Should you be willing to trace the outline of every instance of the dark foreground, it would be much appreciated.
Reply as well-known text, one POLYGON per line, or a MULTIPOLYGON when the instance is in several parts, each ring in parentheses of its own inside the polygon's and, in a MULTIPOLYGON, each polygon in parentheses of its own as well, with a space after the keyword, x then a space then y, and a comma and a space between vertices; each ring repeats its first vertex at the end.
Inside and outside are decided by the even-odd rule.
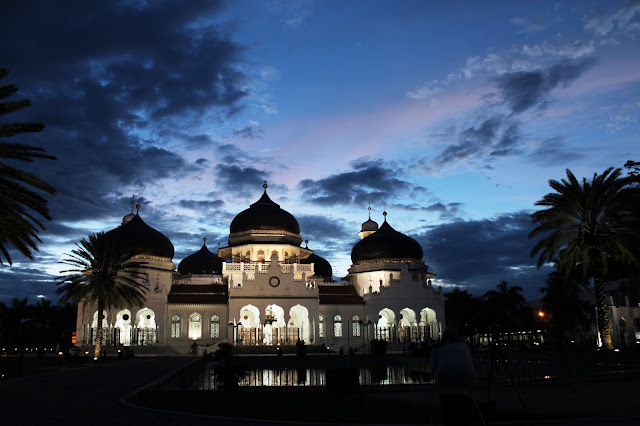
MULTIPOLYGON (((87 422, 94 425, 161 424, 202 425, 213 421, 200 415, 230 417, 215 419, 215 424, 227 425, 288 422, 429 424, 435 401, 433 389, 396 392, 362 392, 337 396, 321 391, 283 391, 241 392, 231 396, 212 391, 200 392, 152 391, 153 387, 142 388, 192 362, 189 358, 136 358, 30 377, 0 383, 0 411, 3 425, 64 425, 87 422), (143 408, 133 404, 140 404, 151 408, 143 408), (122 399, 129 395, 128 403, 122 399)), ((640 383, 638 377, 620 380, 595 382, 578 385, 551 385, 521 386, 517 389, 526 403, 523 410, 515 389, 509 386, 493 387, 490 398, 496 402, 494 411, 484 413, 488 424, 512 424, 544 421, 548 424, 609 424, 613 425, 640 424, 636 394, 640 383)), ((479 388, 475 398, 482 407, 487 402, 487 388, 479 388)), ((433 423, 441 421, 437 409, 433 423)))

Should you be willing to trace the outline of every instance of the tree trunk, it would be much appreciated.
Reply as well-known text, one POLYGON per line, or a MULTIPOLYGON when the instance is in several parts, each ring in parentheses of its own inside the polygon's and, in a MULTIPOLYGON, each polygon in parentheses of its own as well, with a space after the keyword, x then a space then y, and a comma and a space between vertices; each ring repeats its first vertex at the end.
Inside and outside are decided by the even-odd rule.
POLYGON ((602 340, 603 347, 608 350, 613 350, 611 326, 608 313, 608 307, 606 301, 606 295, 604 285, 604 280, 597 276, 594 280, 595 293, 596 297, 597 321, 597 327, 602 340))
POLYGON ((100 358, 101 352, 101 343, 103 332, 103 327, 102 325, 104 317, 104 312, 103 314, 104 307, 104 303, 101 297, 98 300, 98 311, 96 331, 96 340, 94 352, 94 359, 96 360, 100 358))

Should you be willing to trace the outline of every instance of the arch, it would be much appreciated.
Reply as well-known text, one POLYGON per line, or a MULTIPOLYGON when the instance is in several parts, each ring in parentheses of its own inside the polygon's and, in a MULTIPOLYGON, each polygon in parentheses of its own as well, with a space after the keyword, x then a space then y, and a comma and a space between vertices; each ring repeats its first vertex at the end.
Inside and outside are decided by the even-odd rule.
POLYGON ((199 313, 195 312, 197 313, 192 313, 189 317, 189 325, 188 338, 195 340, 202 338, 202 318, 199 313))
POLYGON ((379 311, 378 318, 376 325, 376 338, 380 340, 385 340, 390 342, 394 341, 395 318, 395 314, 390 308, 384 308, 379 311))
POLYGON ((420 310, 420 321, 419 325, 420 339, 421 341, 425 341, 430 338, 435 339, 439 337, 437 316, 435 310, 427 307, 420 310))
POLYGON ((333 319, 334 325, 334 337, 342 337, 342 319, 340 315, 335 315, 333 319))
POLYGON ((115 331, 114 329, 115 334, 114 338, 117 344, 120 344, 126 346, 130 346, 132 338, 132 333, 133 329, 131 312, 127 309, 123 309, 116 314, 115 331))
POLYGON ((152 309, 146 307, 136 312, 136 324, 137 328, 156 328, 155 313, 152 309))
POLYGON ((352 318, 352 336, 355 337, 360 337, 361 335, 360 317, 358 315, 354 315, 352 318))
POLYGON ((260 250, 257 252, 258 262, 264 263, 265 261, 265 252, 262 250, 260 250))
POLYGON ((284 344, 286 339, 286 323, 284 317, 284 309, 276 304, 266 306, 265 311, 265 315, 263 336, 262 340, 264 344, 269 345, 284 344))
POLYGON ((309 319, 309 312, 307 308, 299 304, 297 304, 291 308, 289 312, 288 333, 289 342, 294 343, 299 339, 306 342, 310 342, 311 330, 309 319))
POLYGON ((170 336, 172 338, 179 338, 181 333, 181 319, 179 315, 175 314, 171 317, 171 321, 170 336))
POLYGON ((237 330, 237 339, 242 345, 256 344, 258 339, 258 334, 261 328, 260 311, 256 306, 250 304, 243 306, 240 310, 240 319, 237 323, 242 325, 237 330))
POLYGON ((210 337, 213 338, 219 338, 220 336, 220 318, 219 316, 214 314, 211 318, 210 321, 210 337))
POLYGON ((324 338, 324 328, 325 322, 324 320, 325 318, 323 314, 320 314, 319 317, 319 322, 318 337, 320 338, 324 338))
POLYGON ((400 311, 399 318, 400 334, 400 338, 402 342, 413 341, 418 340, 418 324, 416 320, 416 314, 414 310, 406 307, 400 311))
MULTIPOLYGON (((109 326, 107 319, 107 311, 103 309, 103 314, 102 327, 104 328, 108 328, 109 326)), ((98 319, 98 311, 96 310, 93 316, 92 322, 91 323, 91 327, 93 328, 97 327, 98 319)))

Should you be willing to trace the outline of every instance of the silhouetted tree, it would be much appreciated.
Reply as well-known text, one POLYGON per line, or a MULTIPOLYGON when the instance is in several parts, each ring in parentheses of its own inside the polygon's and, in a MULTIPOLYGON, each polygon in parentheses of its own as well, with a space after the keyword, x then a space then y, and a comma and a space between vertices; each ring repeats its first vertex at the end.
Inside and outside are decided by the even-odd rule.
POLYGON ((143 264, 132 259, 132 253, 124 251, 121 246, 101 232, 82 240, 66 259, 61 262, 76 268, 61 272, 66 275, 57 278, 59 286, 57 293, 62 294, 61 302, 72 301, 76 303, 85 302, 85 306, 97 306, 98 318, 96 330, 96 343, 94 351, 94 359, 100 358, 100 349, 103 331, 102 324, 104 316, 104 310, 112 307, 141 306, 146 299, 145 294, 147 289, 144 284, 145 276, 139 269, 143 264))
POLYGON ((640 236, 638 216, 634 211, 640 203, 639 189, 637 185, 630 185, 634 181, 629 177, 621 177, 621 169, 608 168, 602 175, 595 174, 590 182, 583 178, 582 183, 567 169, 567 178, 560 181, 550 180, 549 184, 555 192, 546 195, 535 204, 546 208, 532 214, 532 222, 538 226, 530 233, 529 238, 541 237, 531 251, 531 257, 538 256, 537 267, 557 260, 558 269, 566 281, 577 277, 592 279, 595 287, 598 317, 598 328, 605 348, 612 350, 611 329, 604 285, 611 262, 637 263, 637 241, 640 236))
POLYGON ((496 286, 496 290, 492 290, 485 293, 484 298, 487 302, 487 307, 489 310, 489 315, 497 325, 499 325, 505 329, 515 329, 519 328, 518 313, 525 301, 521 293, 524 289, 519 286, 511 286, 507 281, 503 280, 496 286))
MULTIPOLYGON (((4 161, 0 161, 0 265, 5 259, 9 264, 13 264, 8 250, 11 245, 29 259, 33 259, 32 249, 37 251, 37 242, 41 242, 37 235, 40 230, 45 230, 44 226, 37 216, 41 216, 47 220, 51 220, 48 209, 48 201, 36 191, 42 191, 52 195, 56 193, 55 189, 34 174, 11 166, 4 161)), ((15 142, 0 142, 0 159, 32 162, 36 158, 55 159, 55 157, 47 154, 44 149, 15 142)), ((0 86, 0 115, 4 115, 31 105, 29 100, 6 101, 6 98, 16 93, 18 89, 14 84, 0 86)), ((18 134, 33 132, 41 132, 45 125, 37 123, 11 122, 0 124, 0 138, 8 138, 18 134)), ((7 69, 0 67, 0 80, 8 75, 7 69)))
POLYGON ((574 341, 576 338, 576 331, 581 331, 585 332, 589 330, 589 317, 588 313, 589 305, 582 295, 583 289, 588 288, 589 284, 587 280, 575 279, 566 280, 559 271, 554 271, 548 275, 545 283, 545 287, 540 290, 544 293, 543 302, 552 333, 555 338, 562 341, 565 336, 570 336, 574 341))

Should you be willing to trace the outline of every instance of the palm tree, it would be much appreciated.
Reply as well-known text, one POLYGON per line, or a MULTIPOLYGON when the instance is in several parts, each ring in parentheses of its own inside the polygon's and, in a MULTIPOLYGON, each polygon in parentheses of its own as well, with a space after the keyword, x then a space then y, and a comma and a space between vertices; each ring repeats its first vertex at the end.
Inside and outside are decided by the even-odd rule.
POLYGON ((638 186, 633 186, 630 177, 621 177, 621 169, 608 168, 602 175, 595 174, 589 183, 584 177, 581 183, 567 168, 567 178, 560 181, 550 180, 549 184, 555 192, 546 195, 535 204, 546 208, 532 214, 532 222, 538 226, 530 233, 529 238, 541 237, 530 253, 532 257, 538 256, 537 267, 553 262, 557 259, 558 270, 563 274, 565 280, 579 278, 592 280, 595 288, 599 330, 605 349, 613 349, 610 324, 604 284, 610 265, 615 262, 638 264, 636 244, 640 235, 638 228, 638 215, 631 210, 640 203, 640 191, 638 186))
POLYGON ((62 304, 68 301, 77 303, 83 301, 86 306, 97 306, 98 313, 94 356, 97 360, 100 356, 100 347, 103 333, 102 324, 104 317, 104 310, 114 307, 135 306, 142 306, 146 298, 146 276, 139 269, 143 264, 132 259, 133 253, 123 250, 118 243, 101 232, 82 240, 66 259, 61 262, 75 268, 61 272, 66 275, 57 278, 59 287, 56 292, 63 295, 60 300, 62 304))
MULTIPOLYGON (((33 259, 32 250, 37 250, 37 242, 41 242, 37 235, 38 231, 46 229, 37 216, 50 220, 47 200, 35 190, 45 192, 52 195, 56 193, 55 189, 32 173, 10 166, 4 162, 0 162, 0 264, 4 263, 3 258, 11 265, 12 261, 8 251, 8 246, 12 246, 29 259, 33 259)), ((47 154, 44 149, 18 143, 0 142, 0 159, 15 160, 31 162, 35 158, 55 159, 55 157, 47 154)), ((19 90, 12 84, 0 86, 0 115, 10 113, 31 105, 30 100, 5 101, 5 99, 19 90)), ((44 129, 44 125, 39 123, 15 123, 0 123, 0 138, 6 138, 19 134, 31 132, 39 132, 44 129)), ((8 75, 8 71, 4 68, 0 68, 0 80, 8 75)))
POLYGON ((511 286, 507 281, 503 280, 496 286, 496 290, 487 291, 484 296, 490 307, 490 315, 495 317, 497 325, 506 326, 514 326, 517 319, 517 315, 520 307, 524 304, 525 300, 521 293, 524 289, 519 286, 511 286))

